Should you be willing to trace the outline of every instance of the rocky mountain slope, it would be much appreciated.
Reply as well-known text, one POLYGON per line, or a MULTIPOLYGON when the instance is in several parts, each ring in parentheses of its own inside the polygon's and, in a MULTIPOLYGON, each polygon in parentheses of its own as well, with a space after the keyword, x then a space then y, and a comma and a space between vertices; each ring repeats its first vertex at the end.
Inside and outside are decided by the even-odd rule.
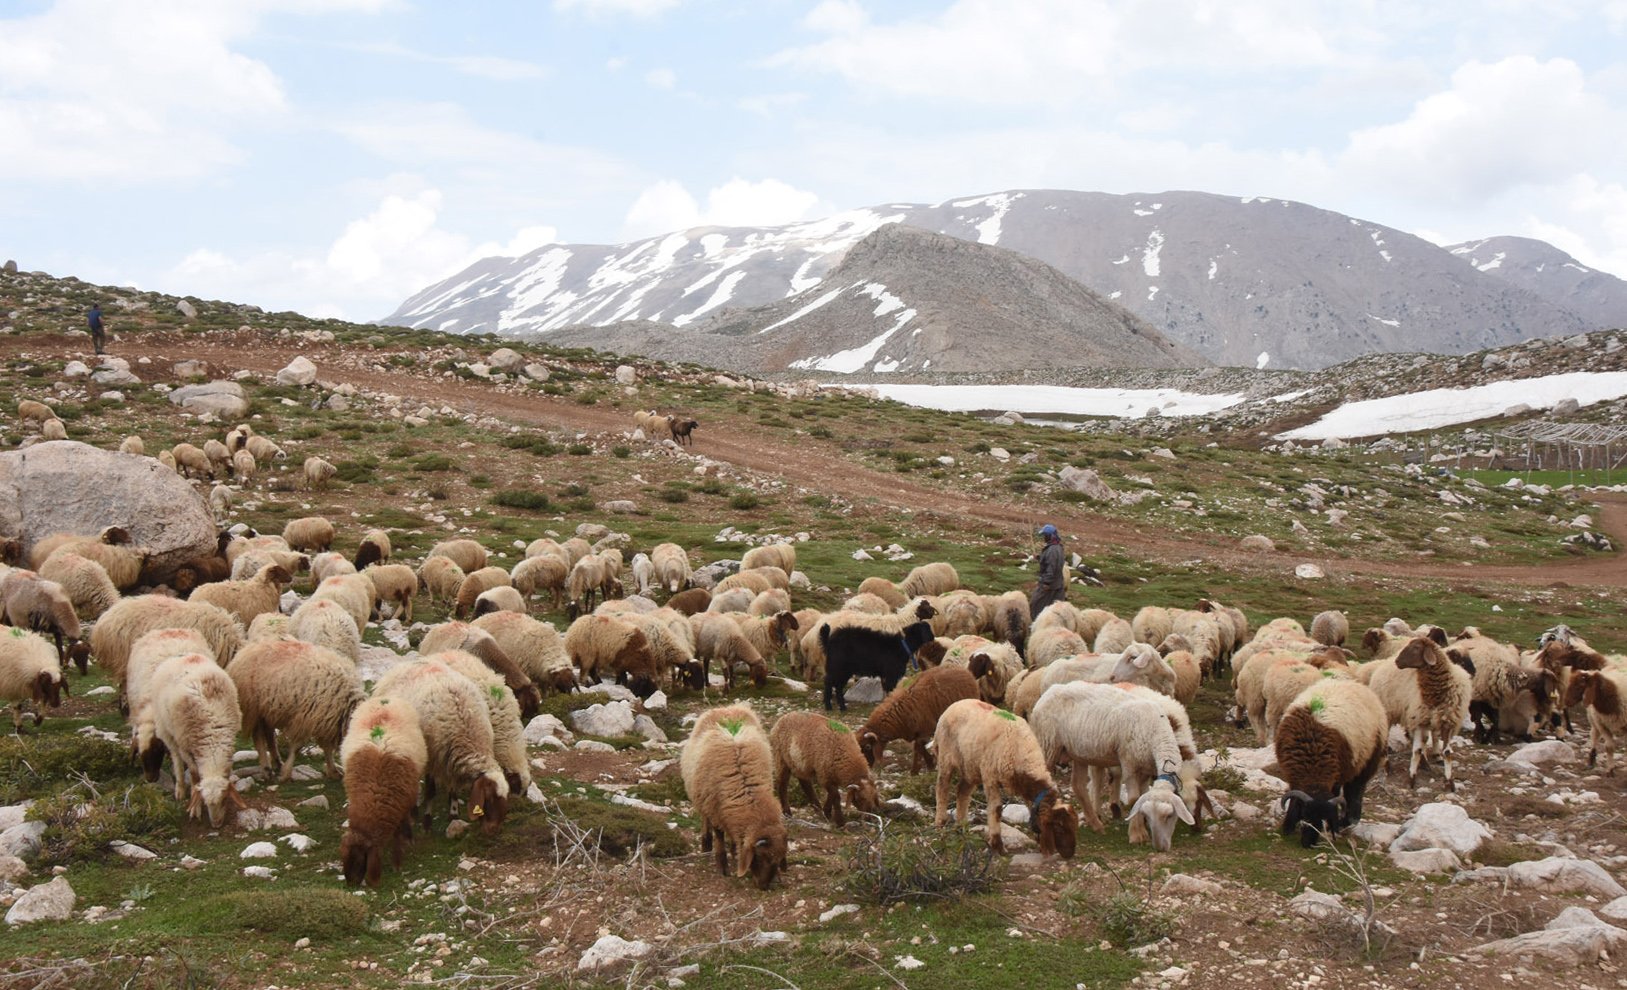
POLYGON ((1589 330, 1627 327, 1627 280, 1584 266, 1571 256, 1546 242, 1524 237, 1501 236, 1453 245, 1448 250, 1466 259, 1478 270, 1541 297, 1578 315, 1589 330))
POLYGON ((1100 368, 1200 367, 1209 363, 1198 354, 1171 342, 1145 321, 1047 265, 1021 254, 899 224, 881 226, 853 247, 821 283, 791 297, 762 306, 722 311, 688 331, 648 322, 604 328, 576 327, 537 336, 554 344, 589 346, 701 363, 755 373, 795 370, 829 372, 971 372, 1061 365, 1100 368))
MULTIPOLYGON (((1609 296, 1597 304, 1575 304, 1565 292, 1538 292, 1404 232, 1300 203, 1194 192, 1119 195, 1061 191, 1018 191, 924 205, 892 204, 776 228, 698 228, 617 246, 552 245, 520 258, 489 258, 407 300, 385 322, 455 332, 550 332, 574 325, 602 326, 643 320, 691 330, 723 311, 745 309, 834 288, 825 282, 847 251, 881 226, 901 224, 1012 250, 1046 263, 1146 320, 1172 341, 1224 365, 1318 368, 1377 351, 1459 353, 1627 322, 1627 308, 1609 296)), ((816 341, 802 353, 832 355, 843 349, 836 341, 816 341)))

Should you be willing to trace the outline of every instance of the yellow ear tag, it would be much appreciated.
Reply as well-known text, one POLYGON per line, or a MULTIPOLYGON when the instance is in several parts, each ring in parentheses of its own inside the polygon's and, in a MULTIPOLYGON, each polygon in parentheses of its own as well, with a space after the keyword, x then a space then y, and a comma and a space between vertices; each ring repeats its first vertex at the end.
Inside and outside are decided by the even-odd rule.
POLYGON ((471 817, 478 818, 483 816, 484 812, 482 806, 476 806, 471 809, 471 817))

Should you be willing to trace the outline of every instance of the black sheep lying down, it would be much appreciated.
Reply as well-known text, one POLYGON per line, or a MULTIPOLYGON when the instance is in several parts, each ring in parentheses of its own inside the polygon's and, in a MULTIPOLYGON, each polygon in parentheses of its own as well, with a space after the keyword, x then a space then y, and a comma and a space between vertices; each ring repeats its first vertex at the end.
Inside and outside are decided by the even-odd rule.
POLYGON ((911 664, 916 650, 933 639, 932 627, 925 621, 918 621, 904 627, 900 634, 859 626, 845 626, 832 630, 827 623, 820 628, 820 641, 826 655, 826 668, 823 692, 824 708, 831 710, 833 697, 842 712, 846 711, 845 692, 849 679, 855 677, 872 676, 881 678, 885 692, 891 692, 911 664))

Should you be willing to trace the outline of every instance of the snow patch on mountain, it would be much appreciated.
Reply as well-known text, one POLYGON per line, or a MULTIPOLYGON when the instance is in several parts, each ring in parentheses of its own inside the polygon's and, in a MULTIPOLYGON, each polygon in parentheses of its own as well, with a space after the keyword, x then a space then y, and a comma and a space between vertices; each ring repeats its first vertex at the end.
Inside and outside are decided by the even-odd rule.
POLYGON ((1340 439, 1436 429, 1498 416, 1512 406, 1523 404, 1535 409, 1547 409, 1570 397, 1583 406, 1627 396, 1627 372, 1571 372, 1540 377, 1500 381, 1459 389, 1438 389, 1347 403, 1336 408, 1313 423, 1277 435, 1279 439, 1308 440, 1340 439))
POLYGON ((759 333, 764 333, 795 321, 829 303, 839 297, 844 289, 838 288, 824 293, 812 302, 796 311, 790 315, 762 329, 759 333))
POLYGON ((1156 228, 1148 235, 1147 244, 1143 251, 1143 265, 1144 273, 1149 277, 1159 277, 1161 268, 1160 255, 1165 239, 1161 230, 1156 228))

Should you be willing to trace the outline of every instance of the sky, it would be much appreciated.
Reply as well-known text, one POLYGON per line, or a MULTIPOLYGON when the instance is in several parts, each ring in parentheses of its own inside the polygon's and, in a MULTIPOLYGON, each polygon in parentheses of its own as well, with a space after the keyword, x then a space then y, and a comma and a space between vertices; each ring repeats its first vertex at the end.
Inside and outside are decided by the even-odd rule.
POLYGON ((1136 193, 1188 190, 1294 199, 1448 243, 1506 234, 1543 238, 1588 265, 1627 277, 1627 0, 1434 0, 1426 5, 1378 0, 952 0, 487 0, 465 3, 394 0, 0 0, 0 259, 59 275, 352 320, 382 319, 410 294, 488 255, 516 256, 551 242, 613 243, 701 224, 770 225, 888 202, 929 202, 1021 187, 1136 193))

